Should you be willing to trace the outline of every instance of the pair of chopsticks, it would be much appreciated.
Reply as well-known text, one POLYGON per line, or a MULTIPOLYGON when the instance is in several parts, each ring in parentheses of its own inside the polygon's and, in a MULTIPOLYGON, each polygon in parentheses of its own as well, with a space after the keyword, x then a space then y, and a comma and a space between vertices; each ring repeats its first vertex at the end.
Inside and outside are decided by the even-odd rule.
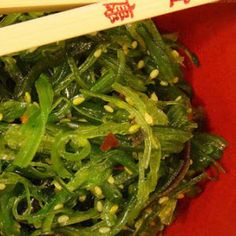
POLYGON ((217 2, 217 0, 102 0, 100 1, 86 0, 77 1, 79 0, 0 0, 0 13, 15 12, 22 12, 30 10, 50 10, 74 8, 72 9, 53 14, 36 19, 0 28, 0 56, 9 54, 32 48, 75 37, 106 29, 141 20, 193 7, 210 3, 217 2))

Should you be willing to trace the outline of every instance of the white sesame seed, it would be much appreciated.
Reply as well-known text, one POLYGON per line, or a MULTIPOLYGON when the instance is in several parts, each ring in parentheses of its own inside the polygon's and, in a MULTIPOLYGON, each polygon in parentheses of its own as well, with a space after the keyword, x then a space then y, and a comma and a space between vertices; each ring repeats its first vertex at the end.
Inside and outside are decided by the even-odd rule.
POLYGON ((110 213, 114 215, 115 213, 116 215, 117 210, 118 212, 119 206, 117 205, 113 205, 110 210, 110 213))
POLYGON ((94 57, 97 58, 99 58, 100 57, 102 53, 102 49, 97 49, 94 53, 94 57))
POLYGON ((1 113, 0 113, 0 120, 1 122, 3 118, 3 114, 1 113))
POLYGON ((169 198, 167 197, 163 197, 161 198, 160 198, 158 202, 160 203, 158 204, 162 204, 169 200, 169 198))
POLYGON ((79 200, 80 202, 84 202, 86 199, 87 198, 86 195, 81 195, 80 197, 79 195, 79 200))
POLYGON ((136 221, 135 226, 136 229, 139 229, 143 222, 143 219, 138 219, 140 220, 136 221))
POLYGON ((56 189, 60 191, 61 189, 62 191, 62 188, 60 184, 56 181, 53 182, 53 183, 56 189))
POLYGON ((152 212, 152 208, 150 207, 149 207, 144 211, 147 212, 149 214, 153 213, 152 212))
POLYGON ((24 99, 26 103, 31 103, 31 96, 29 92, 25 92, 24 99))
POLYGON ((75 97, 72 101, 73 105, 77 106, 78 105, 79 105, 85 101, 85 98, 82 96, 79 96, 75 97))
POLYGON ((115 180, 113 176, 111 176, 113 175, 109 176, 108 180, 107 178, 108 183, 113 184, 115 183, 115 180))
POLYGON ((124 185, 122 184, 118 186, 120 189, 124 189, 124 185))
POLYGON ((101 227, 100 229, 99 227, 99 232, 103 234, 108 233, 109 233, 111 229, 108 227, 101 227))
POLYGON ((176 101, 180 101, 182 98, 182 96, 178 96, 175 100, 176 101))
POLYGON ((145 64, 144 60, 140 60, 137 64, 137 68, 140 69, 144 68, 145 64))
POLYGON ((123 51, 124 51, 125 55, 127 55, 129 51, 128 46, 128 44, 124 44, 122 47, 123 51))
POLYGON ((138 132, 140 128, 140 126, 141 125, 135 124, 131 126, 128 131, 129 131, 130 134, 133 134, 138 132))
POLYGON ((94 193, 98 196, 102 196, 103 192, 102 194, 102 190, 99 186, 95 186, 94 189, 94 193))
POLYGON ((178 51, 176 50, 172 50, 172 52, 171 53, 174 58, 178 58, 180 55, 178 51))
POLYGON ((37 102, 33 102, 33 106, 34 105, 39 108, 40 107, 38 103, 37 102))
POLYGON ((177 199, 182 199, 186 196, 182 193, 179 193, 177 196, 177 199))
POLYGON ((154 124, 153 123, 153 119, 151 115, 146 112, 144 115, 146 122, 150 125, 154 124))
POLYGON ((132 48, 135 49, 137 48, 138 44, 138 42, 137 41, 133 41, 131 45, 132 48))
POLYGON ((193 112, 192 108, 191 107, 187 109, 187 113, 189 114, 193 112))
POLYGON ((69 220, 69 216, 65 215, 61 215, 60 218, 59 216, 57 220, 59 224, 64 224, 69 220))
POLYGON ((125 171, 130 175, 134 174, 133 173, 129 168, 125 167, 124 166, 125 171))
POLYGON ((152 101, 157 102, 158 102, 158 98, 156 94, 156 93, 153 92, 150 97, 152 101))
POLYGON ((134 118, 134 115, 132 114, 131 114, 127 117, 131 120, 135 119, 134 118))
POLYGON ((98 212, 102 212, 103 210, 103 203, 100 201, 98 201, 96 205, 97 210, 98 212))
POLYGON ((179 77, 175 77, 172 82, 175 84, 179 82, 179 77))
POLYGON ((191 158, 190 160, 190 165, 194 164, 193 163, 193 160, 191 158))
POLYGON ((151 71, 150 75, 150 79, 154 79, 157 78, 158 74, 159 76, 159 70, 155 69, 151 71))
POLYGON ((64 207, 64 205, 62 204, 57 204, 54 208, 54 210, 58 210, 64 207))
POLYGON ((0 183, 0 190, 4 190, 6 187, 6 185, 2 183, 0 183))
POLYGON ((166 81, 160 81, 160 85, 163 86, 168 86, 168 82, 166 81))
POLYGON ((104 105, 104 108, 107 112, 112 113, 114 112, 114 110, 111 106, 107 105, 104 105))

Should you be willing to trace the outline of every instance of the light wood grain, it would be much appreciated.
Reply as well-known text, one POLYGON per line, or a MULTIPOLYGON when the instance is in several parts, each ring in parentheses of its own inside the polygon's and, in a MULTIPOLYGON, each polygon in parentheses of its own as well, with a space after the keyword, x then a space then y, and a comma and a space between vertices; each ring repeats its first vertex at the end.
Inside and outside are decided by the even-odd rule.
POLYGON ((134 11, 134 18, 125 18, 123 21, 119 20, 112 24, 108 18, 104 16, 105 8, 104 3, 97 3, 51 15, 6 27, 0 28, 0 56, 5 55, 24 50, 71 38, 114 27, 140 20, 181 10, 209 3, 215 2, 215 0, 191 0, 189 4, 185 4, 181 1, 176 2, 173 7, 170 7, 169 1, 159 0, 129 0, 130 5, 136 4, 134 11))
POLYGON ((80 6, 86 5, 94 3, 99 2, 99 0, 0 0, 0 14, 15 13, 21 12, 38 11, 62 10, 74 8, 80 6))

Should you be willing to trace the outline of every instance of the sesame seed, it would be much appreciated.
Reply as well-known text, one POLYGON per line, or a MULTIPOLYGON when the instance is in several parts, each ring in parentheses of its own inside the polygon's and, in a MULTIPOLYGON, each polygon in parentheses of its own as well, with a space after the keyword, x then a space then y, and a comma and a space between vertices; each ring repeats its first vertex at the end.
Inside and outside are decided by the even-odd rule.
POLYGON ((107 105, 104 105, 104 108, 107 112, 112 113, 114 112, 114 110, 111 106, 107 105))
POLYGON ((193 163, 193 160, 191 158, 190 160, 190 165, 194 164, 193 163))
POLYGON ((79 196, 79 200, 80 202, 84 202, 86 199, 87 198, 86 195, 81 195, 83 196, 79 196))
POLYGON ((146 112, 144 115, 146 122, 150 125, 154 124, 153 123, 153 119, 151 115, 146 112))
POLYGON ((150 79, 154 79, 157 78, 158 74, 159 76, 159 70, 155 69, 151 71, 150 75, 150 79))
POLYGON ((98 212, 102 212, 103 210, 103 203, 100 201, 98 201, 96 205, 97 210, 98 212))
POLYGON ((61 215, 60 218, 59 216, 57 220, 59 224, 64 224, 69 220, 69 216, 65 215, 61 215))
POLYGON ((145 211, 149 214, 153 213, 152 212, 152 210, 149 206, 145 211))
POLYGON ((122 48, 125 54, 126 55, 127 55, 129 51, 128 46, 127 44, 124 44, 122 48))
POLYGON ((128 131, 129 131, 130 134, 133 134, 138 132, 140 128, 140 126, 141 125, 135 124, 131 126, 128 131))
POLYGON ((192 108, 191 107, 187 109, 187 113, 190 113, 188 114, 192 113, 192 108))
POLYGON ((124 185, 122 184, 118 186, 120 189, 124 189, 124 185))
POLYGON ((60 184, 56 181, 53 182, 55 183, 53 183, 56 189, 60 191, 61 189, 62 191, 62 188, 60 184))
POLYGON ((152 226, 155 226, 156 224, 156 222, 154 220, 150 222, 151 227, 152 226))
POLYGON ((62 204, 57 204, 54 208, 54 210, 58 210, 64 207, 64 205, 62 204))
POLYGON ((99 58, 100 57, 102 53, 102 49, 97 49, 94 53, 94 57, 97 58, 99 58))
POLYGON ((175 84, 179 82, 179 77, 175 77, 172 82, 175 84))
POLYGON ((178 51, 176 50, 172 50, 172 52, 171 53, 174 58, 178 58, 180 55, 178 51))
POLYGON ((127 117, 131 120, 133 120, 135 118, 133 114, 131 114, 127 117))
POLYGON ((115 213, 116 215, 117 210, 118 212, 119 206, 117 205, 113 205, 110 210, 110 213, 114 215, 115 213))
POLYGON ((131 45, 132 48, 135 49, 137 48, 138 44, 138 42, 137 41, 133 41, 131 45))
POLYGON ((4 114, 0 113, 0 121, 4 120, 3 119, 3 115, 4 114))
POLYGON ((186 196, 182 193, 179 193, 177 197, 178 199, 182 199, 186 196))
POLYGON ((145 64, 144 60, 140 60, 137 64, 137 68, 140 69, 144 68, 145 64))
POLYGON ((157 102, 158 102, 158 98, 156 94, 156 93, 153 92, 150 97, 152 101, 157 102))
POLYGON ((160 203, 158 204, 162 204, 169 200, 169 198, 167 197, 163 197, 161 198, 160 198, 158 202, 160 203))
POLYGON ((180 101, 182 98, 182 96, 178 96, 175 100, 176 101, 180 101))
POLYGON ((2 183, 0 183, 0 190, 4 190, 6 187, 6 185, 2 183))
POLYGON ((130 175, 134 174, 133 173, 131 170, 126 167, 124 167, 125 171, 130 175))
POLYGON ((144 219, 138 219, 140 220, 136 221, 135 226, 136 229, 140 228, 141 224, 142 226, 143 220, 144 219))
POLYGON ((98 196, 102 196, 103 192, 102 194, 102 190, 99 186, 95 186, 94 189, 94 193, 98 196))
POLYGON ((109 233, 111 229, 108 227, 101 227, 100 229, 99 227, 99 232, 103 234, 108 233, 109 233))
POLYGON ((113 176, 111 176, 113 175, 109 176, 108 180, 107 178, 108 183, 113 184, 115 183, 115 180, 113 176))
POLYGON ((168 82, 166 81, 160 81, 160 85, 163 86, 168 86, 168 82))
POLYGON ((37 102, 33 102, 33 106, 34 105, 39 108, 40 107, 38 103, 37 102))
POLYGON ((31 96, 29 92, 25 92, 24 99, 26 103, 31 103, 31 96))
POLYGON ((71 119, 67 118, 63 118, 65 119, 61 119, 60 122, 61 123, 66 123, 71 122, 71 119))
POLYGON ((78 105, 79 105, 85 101, 85 98, 82 96, 79 96, 75 97, 72 101, 73 105, 77 106, 78 105))

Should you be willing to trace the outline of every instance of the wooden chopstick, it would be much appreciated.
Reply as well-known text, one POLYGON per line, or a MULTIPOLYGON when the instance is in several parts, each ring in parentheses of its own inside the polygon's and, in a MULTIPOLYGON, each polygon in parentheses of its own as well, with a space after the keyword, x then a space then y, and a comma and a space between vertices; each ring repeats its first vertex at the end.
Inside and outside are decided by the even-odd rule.
POLYGON ((54 11, 58 10, 62 10, 74 8, 80 6, 86 5, 94 3, 99 2, 99 0, 0 0, 0 14, 16 13, 20 12, 39 11, 48 11, 52 10, 54 11))
POLYGON ((67 39, 118 26, 140 20, 177 11, 209 3, 215 2, 215 0, 170 0, 172 2, 160 0, 128 0, 114 1, 109 4, 107 0, 105 4, 101 2, 62 12, 17 24, 1 28, 0 29, 0 56, 5 55, 40 46, 67 39), (126 12, 122 11, 126 8, 126 12))

